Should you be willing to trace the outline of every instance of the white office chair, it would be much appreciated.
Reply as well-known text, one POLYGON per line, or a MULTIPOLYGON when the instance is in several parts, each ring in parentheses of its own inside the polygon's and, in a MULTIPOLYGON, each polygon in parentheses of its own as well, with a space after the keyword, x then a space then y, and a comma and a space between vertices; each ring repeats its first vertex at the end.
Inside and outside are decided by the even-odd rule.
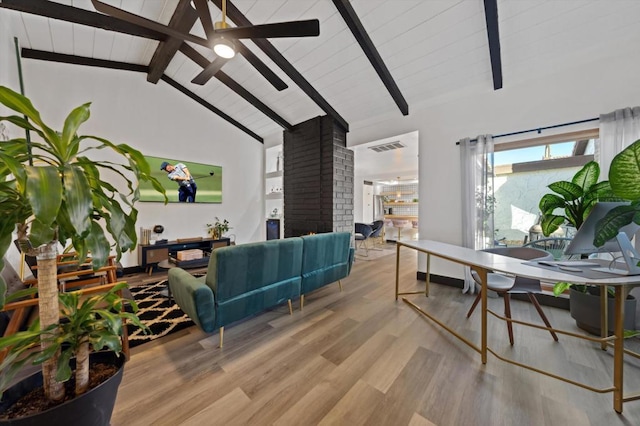
MULTIPOLYGON (((489 272, 487 275, 487 288, 496 292, 502 296, 504 300, 505 312, 505 317, 511 320, 510 298, 510 294, 519 293, 525 293, 536 309, 541 318, 547 327, 551 328, 551 325, 535 296, 535 293, 541 293, 541 285, 539 280, 531 279, 517 276, 512 277, 497 273, 489 272)), ((543 250, 527 247, 498 247, 484 250, 482 250, 487 252, 516 258, 526 260, 554 260, 553 255, 543 250)), ((481 298, 480 291, 467 314, 467 319, 471 316, 481 298)), ((513 345, 514 341, 512 323, 507 320, 507 325, 510 344, 513 345)), ((481 279, 476 272, 472 270, 471 273, 474 280, 480 285, 482 285, 481 279)), ((558 342, 558 337, 554 331, 549 330, 554 340, 558 342)))

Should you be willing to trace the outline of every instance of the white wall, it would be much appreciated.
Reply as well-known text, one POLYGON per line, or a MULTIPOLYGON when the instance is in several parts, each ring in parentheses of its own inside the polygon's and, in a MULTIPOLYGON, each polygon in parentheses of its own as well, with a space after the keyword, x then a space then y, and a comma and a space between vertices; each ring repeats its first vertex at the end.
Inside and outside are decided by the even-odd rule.
MULTIPOLYGON (((16 13, 0 9, 0 85, 8 86, 19 92, 19 80, 14 40, 12 35, 13 25, 11 17, 16 15, 16 13)), ((15 270, 19 271, 20 256, 18 251, 11 249, 6 256, 8 263, 13 266, 15 270)), ((7 130, 8 136, 12 138, 25 135, 23 131, 19 133, 16 129, 7 125, 7 130)), ((12 112, 0 105, 0 115, 8 115, 12 112)))
MULTIPOLYGON (((616 109, 640 104, 640 86, 637 82, 637 71, 640 67, 640 58, 635 50, 628 48, 614 56, 583 64, 557 74, 550 73, 534 81, 513 83, 514 78, 505 72, 503 89, 494 91, 489 88, 477 89, 474 95, 461 98, 436 106, 424 107, 411 105, 411 114, 407 117, 386 120, 375 117, 365 123, 354 123, 348 136, 351 145, 419 129, 420 237, 456 244, 462 242, 459 149, 455 142, 464 137, 490 133, 497 134, 592 118, 616 109)), ((461 269, 444 262, 432 262, 432 273, 461 277, 461 269)), ((592 122, 589 126, 577 126, 562 128, 554 133, 577 130, 595 126, 592 122)), ((421 258, 420 270, 425 271, 426 263, 421 258)), ((499 138, 498 143, 508 141, 499 138)))
MULTIPOLYGON (((172 238, 206 236, 206 223, 211 223, 216 216, 229 220, 233 229, 229 232, 236 235, 237 242, 242 243, 263 239, 264 230, 263 195, 263 145, 163 82, 154 85, 147 82, 145 74, 23 59, 23 70, 27 96, 31 98, 35 106, 41 110, 44 120, 60 128, 65 117, 71 109, 85 102, 91 101, 91 119, 80 128, 80 134, 95 134, 117 143, 127 143, 147 155, 219 165, 223 167, 223 202, 219 204, 186 204, 138 203, 138 228, 161 224, 166 228, 162 238, 172 238)), ((124 254, 122 262, 125 267, 137 265, 137 252, 124 254)), ((17 85, 3 79, 2 84, 6 84, 16 90, 17 85)))

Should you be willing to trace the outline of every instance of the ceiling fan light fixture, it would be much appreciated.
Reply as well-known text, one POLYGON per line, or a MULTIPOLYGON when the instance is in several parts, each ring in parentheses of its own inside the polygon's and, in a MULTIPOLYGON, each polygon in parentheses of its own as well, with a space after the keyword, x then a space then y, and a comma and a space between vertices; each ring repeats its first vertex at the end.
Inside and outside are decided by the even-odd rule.
POLYGON ((214 37, 212 44, 212 48, 216 55, 223 58, 228 59, 233 58, 236 53, 235 46, 232 41, 225 38, 221 36, 214 37))

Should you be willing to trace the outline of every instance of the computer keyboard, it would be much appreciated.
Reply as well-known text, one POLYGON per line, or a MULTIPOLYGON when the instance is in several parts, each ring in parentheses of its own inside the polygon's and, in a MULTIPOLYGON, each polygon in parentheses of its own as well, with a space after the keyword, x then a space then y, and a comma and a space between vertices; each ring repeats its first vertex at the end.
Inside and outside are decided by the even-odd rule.
POLYGON ((599 267, 597 268, 593 268, 590 270, 601 272, 608 273, 616 275, 629 275, 629 271, 624 269, 613 268, 603 267, 599 267))

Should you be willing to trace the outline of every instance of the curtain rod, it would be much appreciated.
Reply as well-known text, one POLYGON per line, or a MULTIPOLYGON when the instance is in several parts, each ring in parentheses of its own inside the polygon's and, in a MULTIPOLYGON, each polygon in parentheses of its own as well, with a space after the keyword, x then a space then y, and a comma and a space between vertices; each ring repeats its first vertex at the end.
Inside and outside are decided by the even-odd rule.
MULTIPOLYGON (((599 121, 599 117, 597 118, 592 118, 578 121, 570 122, 559 124, 543 127, 532 129, 513 132, 501 134, 493 136, 493 139, 521 134, 532 132, 536 132, 539 134, 544 130, 579 124, 595 121, 599 121)), ((477 139, 471 139, 470 142, 477 142, 477 139)), ((460 145, 459 140, 455 145, 460 145)))

